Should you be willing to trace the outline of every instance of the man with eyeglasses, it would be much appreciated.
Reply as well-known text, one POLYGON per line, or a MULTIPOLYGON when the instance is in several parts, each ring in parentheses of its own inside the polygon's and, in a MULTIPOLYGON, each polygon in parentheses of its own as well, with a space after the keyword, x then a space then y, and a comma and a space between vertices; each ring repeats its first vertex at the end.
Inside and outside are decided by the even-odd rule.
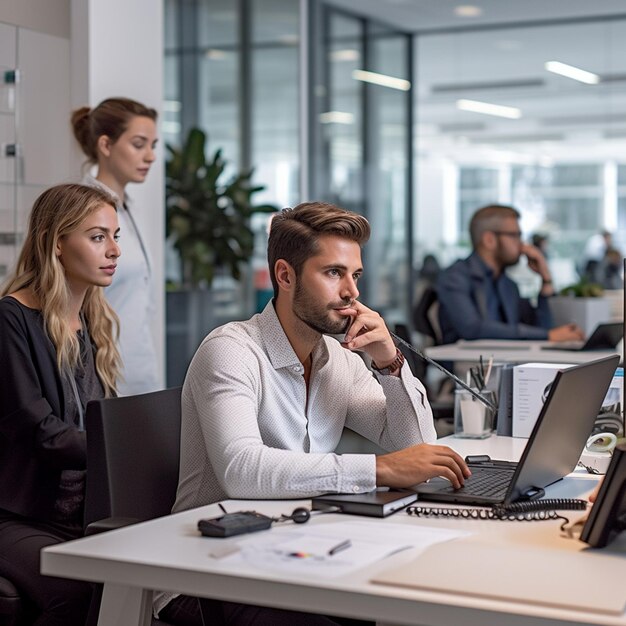
POLYGON ((488 205, 477 210, 472 217, 469 227, 473 251, 469 257, 458 261, 440 274, 437 284, 437 293, 439 301, 439 319, 444 343, 451 343, 461 339, 523 339, 559 341, 583 340, 583 332, 574 323, 553 328, 548 298, 554 294, 550 271, 545 258, 537 247, 522 242, 519 223, 520 213, 510 206, 488 205), (520 297, 517 285, 505 273, 506 268, 517 264, 522 255, 526 256, 529 268, 540 276, 542 281, 536 307, 520 297))

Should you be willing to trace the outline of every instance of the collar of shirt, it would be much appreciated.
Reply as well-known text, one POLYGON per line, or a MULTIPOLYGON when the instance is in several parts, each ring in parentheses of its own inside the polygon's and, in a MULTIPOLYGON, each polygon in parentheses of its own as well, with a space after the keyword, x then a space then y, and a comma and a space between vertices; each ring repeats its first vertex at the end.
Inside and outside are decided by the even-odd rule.
MULTIPOLYGON (((264 350, 268 356, 274 369, 279 369, 287 367, 303 367, 286 335, 278 317, 272 299, 258 316, 258 323, 263 344, 264 350)), ((312 355, 313 369, 318 370, 326 364, 329 355, 325 340, 334 341, 333 339, 321 336, 314 348, 312 355)))
MULTIPOLYGON (((490 281, 496 282, 498 278, 494 278, 494 273, 492 268, 486 264, 484 260, 480 256, 477 252, 473 252, 470 257, 472 270, 476 275, 482 277, 487 277, 490 281)), ((502 276, 503 272, 499 275, 502 276)))
POLYGON ((128 195, 124 192, 124 198, 120 199, 117 193, 116 193, 106 185, 91 175, 92 174, 86 173, 80 183, 88 186, 98 188, 104 191, 113 197, 116 201, 118 211, 120 210, 129 204, 129 199, 128 195))

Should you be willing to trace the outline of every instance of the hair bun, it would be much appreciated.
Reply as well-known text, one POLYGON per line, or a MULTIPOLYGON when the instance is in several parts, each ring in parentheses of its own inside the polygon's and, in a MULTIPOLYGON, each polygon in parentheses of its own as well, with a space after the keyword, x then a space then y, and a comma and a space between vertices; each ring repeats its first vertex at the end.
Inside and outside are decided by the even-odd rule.
POLYGON ((88 158, 95 160, 96 156, 91 138, 90 119, 91 108, 88 106, 84 106, 75 110, 71 116, 71 124, 75 138, 88 158))

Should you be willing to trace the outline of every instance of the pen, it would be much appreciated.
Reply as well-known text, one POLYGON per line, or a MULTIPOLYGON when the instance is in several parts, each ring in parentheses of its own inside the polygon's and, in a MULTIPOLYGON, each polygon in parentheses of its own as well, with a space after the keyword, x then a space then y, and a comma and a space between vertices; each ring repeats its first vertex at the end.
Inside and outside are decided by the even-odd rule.
POLYGON ((343 541, 329 549, 328 554, 330 556, 334 555, 341 551, 345 550, 351 546, 351 542, 350 539, 346 539, 348 540, 343 541))

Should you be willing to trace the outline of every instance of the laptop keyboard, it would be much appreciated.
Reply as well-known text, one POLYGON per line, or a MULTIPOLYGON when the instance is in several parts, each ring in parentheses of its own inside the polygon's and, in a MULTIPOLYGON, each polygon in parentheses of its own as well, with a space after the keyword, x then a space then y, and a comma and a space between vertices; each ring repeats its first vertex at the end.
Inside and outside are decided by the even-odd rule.
POLYGON ((512 470, 491 468, 488 470, 483 470, 472 468, 472 476, 465 480, 465 486, 458 490, 454 490, 451 486, 448 491, 470 495, 500 498, 504 499, 513 475, 512 470))

